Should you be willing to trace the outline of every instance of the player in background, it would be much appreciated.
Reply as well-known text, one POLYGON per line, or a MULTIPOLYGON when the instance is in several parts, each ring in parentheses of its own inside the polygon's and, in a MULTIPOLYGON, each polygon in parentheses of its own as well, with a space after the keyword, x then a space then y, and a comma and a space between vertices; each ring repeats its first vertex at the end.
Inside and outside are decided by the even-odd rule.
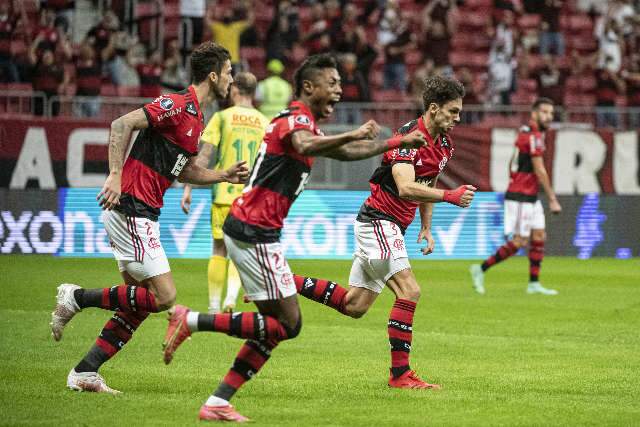
MULTIPOLYGON (((257 81, 253 73, 241 72, 234 76, 234 82, 230 89, 230 98, 233 106, 222 111, 216 112, 205 129, 201 139, 201 148, 195 162, 202 167, 208 167, 214 148, 218 151, 215 169, 224 169, 239 161, 246 161, 249 167, 252 168, 268 122, 267 118, 253 106, 252 102, 256 89, 257 81)), ((212 188, 211 225, 213 240, 213 252, 208 265, 209 313, 220 313, 221 296, 226 283, 227 290, 222 312, 233 312, 241 283, 236 267, 227 257, 227 252, 223 239, 222 226, 232 203, 241 194, 243 186, 226 183, 217 183, 212 188)), ((184 212, 188 214, 191 203, 191 185, 185 185, 181 206, 184 212)))
POLYGON ((412 222, 419 207, 421 226, 417 241, 426 240, 427 246, 421 252, 428 256, 434 249, 435 243, 430 229, 434 202, 447 202, 464 208, 469 207, 477 189, 470 185, 463 185, 454 190, 444 190, 435 188, 439 176, 454 153, 454 143, 448 133, 460 119, 464 89, 460 82, 440 76, 426 78, 423 94, 424 114, 398 129, 396 138, 417 131, 426 138, 427 144, 417 149, 398 149, 385 153, 381 163, 370 179, 371 194, 362 205, 354 224, 356 247, 347 290, 332 281, 294 275, 294 280, 298 293, 307 298, 329 306, 350 317, 359 318, 365 314, 386 285, 395 295, 396 299, 391 310, 388 325, 388 333, 391 350, 390 387, 423 389, 441 387, 424 381, 410 368, 409 360, 412 340, 413 316, 422 291, 411 269, 404 241, 405 231, 412 222))
POLYGON ((346 161, 364 159, 400 147, 411 148, 425 144, 424 137, 417 132, 386 140, 372 140, 379 134, 379 126, 372 120, 355 130, 332 136, 323 135, 316 123, 329 118, 342 92, 335 59, 327 54, 309 57, 294 74, 296 100, 274 118, 267 128, 261 149, 249 181, 241 197, 235 200, 223 226, 224 240, 230 257, 238 269, 246 295, 257 305, 258 312, 207 314, 190 311, 187 307, 177 306, 170 319, 165 341, 165 362, 170 363, 178 346, 195 331, 221 332, 247 340, 238 354, 231 368, 217 388, 201 408, 200 419, 212 420, 247 421, 228 402, 242 385, 256 374, 268 360, 273 349, 282 341, 296 337, 301 329, 301 316, 292 273, 284 255, 280 242, 281 228, 291 206, 302 191, 308 179, 315 157, 322 156, 346 161))
POLYGON ((529 124, 520 128, 515 144, 514 153, 510 162, 510 182, 505 196, 504 211, 504 233, 508 241, 481 264, 474 264, 469 267, 474 289, 480 294, 485 294, 484 273, 491 267, 517 253, 519 249, 526 246, 531 238, 529 249, 530 274, 527 294, 558 295, 557 291, 543 287, 539 281, 539 274, 544 254, 544 245, 546 238, 544 209, 538 197, 539 185, 543 188, 547 196, 550 211, 557 215, 562 209, 550 182, 544 163, 543 156, 545 149, 544 139, 545 133, 553 119, 554 111, 553 101, 547 98, 539 98, 533 103, 529 124))
POLYGON ((236 163, 225 171, 215 171, 200 167, 192 158, 196 156, 199 137, 203 128, 202 106, 211 97, 224 98, 232 81, 229 52, 212 42, 207 42, 198 47, 191 55, 192 84, 181 93, 162 96, 150 103, 113 121, 109 139, 109 175, 97 198, 104 210, 103 222, 124 283, 110 288, 86 289, 70 284, 58 286, 57 304, 52 314, 51 329, 55 340, 60 341, 65 326, 77 313, 86 308, 95 307, 116 312, 104 327, 92 348, 68 375, 67 386, 73 390, 115 393, 98 373, 99 368, 122 348, 149 314, 169 309, 175 303, 176 291, 169 264, 160 240, 158 219, 163 202, 163 195, 174 180, 202 185, 226 181, 234 183, 243 182, 249 174, 244 162, 236 163), (125 162, 126 150, 134 129, 140 131, 125 162))

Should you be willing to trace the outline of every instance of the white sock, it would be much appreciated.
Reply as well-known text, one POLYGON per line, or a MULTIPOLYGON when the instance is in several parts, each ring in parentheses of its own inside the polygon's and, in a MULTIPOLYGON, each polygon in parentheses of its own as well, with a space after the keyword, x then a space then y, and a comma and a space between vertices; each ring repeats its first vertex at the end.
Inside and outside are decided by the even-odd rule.
POLYGON ((216 396, 211 395, 208 399, 205 404, 208 406, 225 406, 229 405, 229 401, 225 400, 216 396))
POLYGON ((198 322, 199 312, 189 311, 189 313, 187 313, 187 325, 190 331, 193 332, 198 331, 198 322))

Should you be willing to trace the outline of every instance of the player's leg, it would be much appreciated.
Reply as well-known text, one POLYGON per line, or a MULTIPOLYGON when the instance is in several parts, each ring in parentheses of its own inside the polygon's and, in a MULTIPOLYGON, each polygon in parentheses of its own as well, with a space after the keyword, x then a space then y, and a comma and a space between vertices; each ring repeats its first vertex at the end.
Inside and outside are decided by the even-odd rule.
POLYGON ((506 242, 496 250, 496 252, 485 260, 480 264, 474 264, 470 266, 470 272, 472 279, 473 288, 480 294, 485 294, 484 281, 484 273, 493 266, 507 259, 517 253, 519 249, 527 243, 525 237, 530 231, 530 220, 528 219, 532 213, 532 204, 528 203, 523 203, 511 200, 505 200, 504 211, 504 232, 505 236, 513 236, 511 239, 507 238, 506 242))
POLYGON ((235 308, 241 286, 241 280, 237 269, 234 263, 230 261, 227 268, 227 280, 226 293, 225 298, 223 304, 223 312, 233 312, 235 308))
POLYGON ((534 207, 531 236, 531 240, 529 248, 530 276, 529 282, 526 293, 533 294, 537 293, 547 295, 556 295, 559 293, 556 290, 543 287, 540 283, 539 276, 542 261, 544 257, 544 245, 546 240, 545 223, 544 213, 541 202, 537 201, 534 207))
POLYGON ((227 257, 227 252, 223 242, 222 225, 224 222, 225 213, 224 211, 225 207, 214 203, 211 208, 211 225, 213 241, 213 253, 209 260, 208 267, 209 313, 216 313, 220 311, 223 290, 227 280, 228 269, 229 261, 227 257))

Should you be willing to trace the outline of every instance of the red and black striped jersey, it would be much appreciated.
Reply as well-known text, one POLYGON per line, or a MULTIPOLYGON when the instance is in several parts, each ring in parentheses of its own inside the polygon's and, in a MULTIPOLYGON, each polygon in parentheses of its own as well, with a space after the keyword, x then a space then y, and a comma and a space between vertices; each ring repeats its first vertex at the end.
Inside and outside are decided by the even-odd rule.
POLYGON ((150 127, 141 130, 134 142, 128 157, 125 162, 122 174, 122 195, 117 209, 127 215, 157 220, 163 203, 163 197, 166 191, 180 174, 191 157, 197 155, 198 142, 204 126, 202 113, 193 86, 179 93, 161 96, 142 107, 150 127))
POLYGON ((291 137, 294 132, 302 130, 309 131, 316 135, 322 135, 311 112, 306 105, 298 101, 293 101, 288 108, 279 113, 266 128, 265 136, 249 180, 241 196, 234 201, 223 227, 223 231, 232 238, 249 243, 269 243, 278 241, 284 221, 293 203, 302 191, 308 180, 314 158, 297 153, 291 142, 291 137))
POLYGON ((361 222, 383 219, 393 222, 401 227, 403 234, 414 218, 419 203, 412 200, 404 199, 400 197, 392 172, 393 165, 400 163, 412 164, 415 171, 415 181, 424 185, 429 185, 444 169, 454 153, 454 142, 448 134, 440 135, 434 140, 428 132, 423 121, 423 116, 400 127, 395 135, 405 135, 418 129, 425 137, 427 144, 418 149, 402 149, 398 148, 387 152, 383 155, 382 162, 373 174, 370 180, 371 194, 365 201, 358 214, 357 220, 361 222))
POLYGON ((505 199, 514 200, 524 202, 536 202, 539 189, 539 185, 537 177, 533 169, 532 157, 543 155, 545 149, 544 138, 544 133, 540 132, 536 124, 532 122, 528 125, 522 126, 519 131, 515 144, 513 156, 510 161, 510 181, 505 195, 505 199))

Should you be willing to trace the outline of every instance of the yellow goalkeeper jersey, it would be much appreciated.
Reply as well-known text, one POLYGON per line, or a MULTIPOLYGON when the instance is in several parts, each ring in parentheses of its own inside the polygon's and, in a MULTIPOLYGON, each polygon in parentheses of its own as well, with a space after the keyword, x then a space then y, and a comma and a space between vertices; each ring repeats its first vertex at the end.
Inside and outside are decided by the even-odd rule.
MULTIPOLYGON (((203 142, 214 145, 217 149, 217 159, 215 167, 219 169, 227 169, 235 163, 243 160, 247 162, 250 169, 253 165, 269 121, 261 112, 254 108, 235 106, 222 111, 216 112, 206 127, 201 138, 203 142)), ((212 190, 212 203, 226 205, 230 205, 241 194, 244 184, 232 184, 224 182, 213 185, 212 190)))

